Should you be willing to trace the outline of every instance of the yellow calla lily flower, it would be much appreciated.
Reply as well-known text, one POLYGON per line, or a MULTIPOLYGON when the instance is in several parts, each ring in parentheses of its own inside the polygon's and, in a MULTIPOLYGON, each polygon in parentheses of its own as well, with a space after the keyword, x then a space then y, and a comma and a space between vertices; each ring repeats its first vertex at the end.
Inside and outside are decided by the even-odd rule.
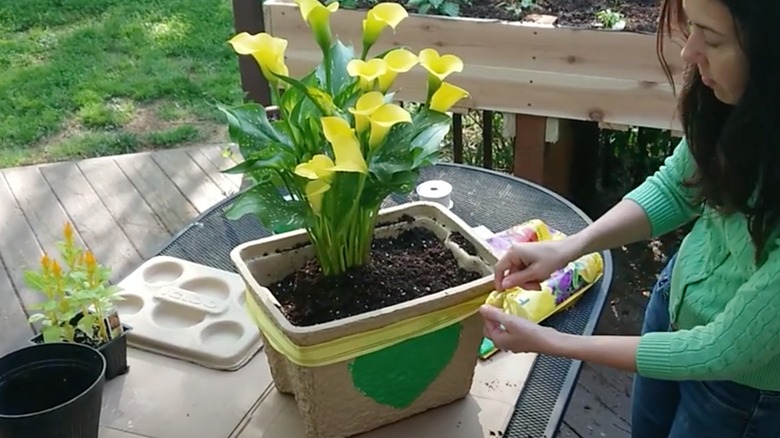
POLYGON ((319 154, 313 157, 307 162, 299 164, 294 171, 297 174, 302 177, 314 180, 319 179, 323 179, 327 180, 333 173, 334 162, 327 155, 319 154))
POLYGON ((318 154, 313 157, 308 162, 299 164, 294 171, 298 175, 311 180, 305 187, 305 193, 314 213, 318 215, 321 210, 322 202, 324 195, 331 187, 330 183, 332 179, 334 162, 327 156, 323 154, 318 154))
POLYGON ((271 84, 277 84, 280 80, 274 74, 288 76, 289 72, 287 67, 284 62, 284 56, 288 42, 283 39, 274 37, 266 33, 260 33, 253 35, 246 32, 242 32, 234 36, 229 42, 236 53, 243 55, 251 55, 257 62, 260 67, 263 74, 271 84))
POLYGON ((369 116, 382 106, 386 104, 384 95, 382 93, 375 91, 364 93, 358 100, 355 105, 355 108, 350 108, 349 110, 355 117, 356 127, 357 133, 362 133, 370 128, 369 116))
POLYGON ((317 215, 319 215, 321 211, 324 195, 331 187, 330 183, 320 179, 308 182, 305 188, 305 192, 306 196, 309 201, 313 211, 317 215))
POLYGON ((392 127, 398 123, 411 123, 411 115, 404 109, 397 105, 388 103, 381 106, 369 116, 369 120, 371 128, 369 143, 371 148, 377 147, 385 138, 392 127))
POLYGON ((315 36, 316 41, 325 54, 329 50, 331 43, 330 15, 339 9, 339 2, 330 3, 328 6, 324 6, 319 0, 294 0, 299 7, 302 17, 310 26, 315 36))
POLYGON ((454 72, 462 72, 464 65, 460 58, 452 54, 440 55, 436 50, 428 48, 421 51, 419 55, 420 64, 432 75, 436 77, 439 81, 443 81, 446 77, 454 72))
POLYGON ((375 58, 368 61, 357 59, 350 61, 347 66, 348 74, 353 77, 360 77, 360 86, 363 91, 370 91, 373 87, 376 79, 387 71, 387 62, 383 59, 375 58))
POLYGON ((335 158, 335 164, 330 168, 334 171, 368 173, 367 165, 361 151, 360 143, 348 122, 340 117, 331 116, 322 118, 323 133, 327 140, 331 143, 335 158))
POLYGON ((460 100, 466 97, 469 97, 469 93, 465 89, 446 82, 443 82, 431 98, 430 107, 431 110, 443 113, 447 112, 448 110, 460 100))
POLYGON ((338 117, 323 117, 321 121, 325 137, 332 145, 335 158, 335 162, 329 156, 322 154, 315 155, 307 162, 299 164, 294 171, 297 175, 312 180, 305 186, 305 192, 314 213, 319 215, 324 195, 330 188, 334 172, 356 172, 365 174, 368 172, 367 165, 361 151, 360 144, 348 122, 338 117))
POLYGON ((367 12, 366 19, 363 20, 363 54, 362 58, 364 59, 370 49, 380 36, 385 27, 390 26, 394 31, 399 23, 408 17, 408 13, 402 5, 392 2, 384 2, 376 5, 367 12))
POLYGON ((385 93, 390 89, 398 74, 407 72, 416 65, 419 61, 418 57, 413 53, 406 49, 396 49, 386 54, 384 58, 387 66, 386 72, 378 77, 378 85, 381 92, 385 93))

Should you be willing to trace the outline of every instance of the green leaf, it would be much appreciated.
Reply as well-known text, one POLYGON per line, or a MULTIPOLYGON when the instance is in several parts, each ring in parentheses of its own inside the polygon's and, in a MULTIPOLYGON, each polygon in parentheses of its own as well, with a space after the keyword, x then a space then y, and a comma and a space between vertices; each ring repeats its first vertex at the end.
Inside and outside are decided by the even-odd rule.
MULTIPOLYGON (((305 95, 302 90, 296 87, 289 87, 281 94, 279 108, 287 115, 289 115, 295 106, 304 99, 305 95)), ((312 86, 317 84, 317 78, 315 72, 313 70, 299 81, 306 86, 312 86)))
POLYGON ((226 218, 236 220, 248 214, 253 214, 258 218, 263 226, 269 229, 287 228, 286 229, 303 227, 308 223, 307 210, 303 203, 299 201, 286 201, 276 186, 269 182, 265 182, 254 186, 242 194, 232 207, 226 213, 226 218))
POLYGON ((361 205, 369 206, 380 205, 389 194, 396 193, 407 193, 412 190, 419 177, 418 171, 400 171, 392 174, 389 181, 384 182, 380 182, 376 180, 372 181, 372 184, 366 186, 361 198, 361 205))
POLYGON ((381 183, 391 182, 393 174, 413 170, 426 163, 434 152, 434 144, 427 144, 428 140, 435 140, 434 134, 440 134, 435 130, 421 138, 414 143, 418 136, 432 127, 443 124, 449 125, 450 119, 447 115, 429 110, 423 110, 413 115, 413 123, 397 124, 390 132, 385 142, 370 158, 369 169, 381 183))
POLYGON ((356 199, 361 195, 358 191, 359 187, 359 182, 363 175, 355 172, 337 172, 332 181, 330 190, 325 194, 325 198, 323 202, 323 207, 332 223, 337 225, 350 223, 348 216, 353 213, 351 209, 356 199))
POLYGON ((31 324, 35 324, 43 321, 47 319, 47 316, 41 313, 34 313, 28 318, 28 322, 31 324))
POLYGON ((287 77, 288 76, 276 75, 282 80, 299 89, 308 98, 314 103, 324 116, 330 116, 338 114, 340 110, 335 104, 331 95, 315 86, 309 86, 293 78, 287 77))
POLYGON ((429 0, 429 2, 433 8, 437 9, 441 6, 444 1, 445 0, 429 0))
POLYGON ((93 328, 97 319, 98 319, 96 315, 92 314, 88 314, 80 319, 76 327, 89 337, 93 337, 93 328))
POLYGON ((231 174, 241 174, 258 170, 267 169, 290 169, 296 164, 295 160, 295 156, 279 148, 273 156, 266 158, 258 158, 250 157, 245 159, 244 161, 233 167, 223 171, 224 173, 231 174))
POLYGON ((427 3, 425 3, 420 6, 418 10, 418 13, 424 15, 428 13, 431 7, 431 5, 427 3))
POLYGON ((417 135, 412 142, 413 154, 414 158, 413 167, 416 168, 434 164, 440 151, 442 142, 450 130, 450 124, 448 120, 447 122, 439 123, 429 127, 417 135))
POLYGON ((46 284, 41 274, 37 272, 33 271, 25 271, 24 274, 24 279, 27 286, 33 289, 41 291, 46 289, 46 284))
POLYGON ((58 302, 54 300, 50 300, 43 303, 42 302, 42 306, 40 310, 42 310, 47 313, 52 312, 58 308, 58 302))
POLYGON ((43 336, 44 343, 56 342, 61 340, 64 337, 62 333, 63 332, 61 328, 57 326, 49 326, 44 328, 41 332, 43 336))
POLYGON ((238 144, 243 156, 248 156, 263 150, 273 144, 284 145, 294 151, 294 147, 290 138, 276 130, 269 121, 264 106, 254 103, 250 103, 230 108, 221 105, 217 106, 227 117, 229 132, 231 140, 238 144))
POLYGON ((326 66, 323 61, 316 69, 316 74, 320 84, 326 84, 325 69, 329 69, 331 76, 331 86, 329 90, 330 95, 337 96, 344 90, 357 81, 349 75, 347 70, 347 66, 350 61, 357 58, 353 47, 344 45, 339 39, 329 48, 328 65, 326 66))
POLYGON ((441 9, 443 13, 452 17, 456 17, 460 15, 460 8, 458 4, 453 2, 445 2, 441 9))
POLYGON ((301 137, 300 141, 303 143, 301 149, 305 151, 309 147, 308 140, 314 138, 320 138, 319 132, 318 130, 312 131, 309 121, 311 120, 315 120, 319 121, 322 116, 322 114, 314 103, 310 99, 306 99, 303 95, 293 110, 290 116, 290 123, 300 131, 301 137))
POLYGON ((287 120, 283 119, 279 119, 272 122, 271 123, 272 126, 281 136, 290 140, 289 144, 284 144, 284 146, 295 146, 295 134, 292 129, 287 120))

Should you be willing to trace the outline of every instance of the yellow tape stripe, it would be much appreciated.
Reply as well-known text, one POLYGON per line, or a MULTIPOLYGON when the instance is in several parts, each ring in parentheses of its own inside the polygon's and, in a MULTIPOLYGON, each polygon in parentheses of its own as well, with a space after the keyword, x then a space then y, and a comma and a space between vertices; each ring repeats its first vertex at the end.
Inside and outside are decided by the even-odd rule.
POLYGON ((307 367, 315 367, 329 365, 381 350, 409 339, 427 334, 464 320, 478 312, 479 307, 484 303, 488 295, 486 294, 455 306, 404 320, 376 329, 347 336, 311 346, 297 346, 281 331, 259 307, 252 294, 246 290, 246 301, 249 314, 265 336, 267 342, 276 350, 294 363, 307 367))

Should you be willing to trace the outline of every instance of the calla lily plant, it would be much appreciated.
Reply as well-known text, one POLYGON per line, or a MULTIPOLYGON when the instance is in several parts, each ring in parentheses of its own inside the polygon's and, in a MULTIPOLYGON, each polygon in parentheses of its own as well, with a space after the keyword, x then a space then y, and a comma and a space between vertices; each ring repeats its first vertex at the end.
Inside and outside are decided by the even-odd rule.
POLYGON ((332 36, 330 23, 331 15, 339 11, 338 1, 325 6, 317 0, 296 0, 303 20, 307 23, 322 54, 321 64, 301 78, 292 78, 285 63, 286 40, 264 33, 257 34, 239 33, 229 41, 236 53, 253 57, 271 86, 273 105, 279 109, 279 119, 269 120, 264 107, 253 103, 232 107, 220 107, 227 117, 231 138, 239 147, 244 161, 226 172, 246 174, 255 184, 243 193, 227 214, 233 220, 252 213, 267 227, 276 231, 306 228, 324 275, 337 275, 367 262, 379 209, 384 199, 392 193, 408 193, 413 187, 422 168, 436 162, 441 142, 450 130, 450 117, 446 114, 457 102, 469 96, 467 91, 447 81, 448 76, 463 70, 463 63, 457 56, 426 49, 416 54, 407 48, 399 47, 370 57, 371 50, 386 28, 394 30, 409 14, 398 3, 379 3, 368 11, 364 20, 360 54, 332 36), (411 112, 394 102, 392 88, 397 77, 416 67, 427 70, 427 98, 425 104, 411 112))

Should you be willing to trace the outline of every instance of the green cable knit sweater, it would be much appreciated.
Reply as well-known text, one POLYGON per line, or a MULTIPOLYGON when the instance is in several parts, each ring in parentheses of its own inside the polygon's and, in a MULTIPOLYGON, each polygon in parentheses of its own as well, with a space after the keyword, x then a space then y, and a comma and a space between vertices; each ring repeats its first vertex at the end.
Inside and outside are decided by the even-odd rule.
POLYGON ((754 261, 755 250, 749 235, 745 215, 739 214, 724 216, 707 207, 695 204, 692 190, 683 186, 682 181, 695 172, 695 164, 684 139, 658 171, 625 197, 641 206, 649 217, 654 237, 667 233, 691 221, 696 220, 692 230, 682 242, 672 275, 669 312, 675 331, 648 333, 641 337, 636 358, 638 373, 646 377, 670 380, 730 380, 759 389, 780 390, 780 239, 775 238, 767 242, 767 256, 763 265, 757 266, 754 261))

